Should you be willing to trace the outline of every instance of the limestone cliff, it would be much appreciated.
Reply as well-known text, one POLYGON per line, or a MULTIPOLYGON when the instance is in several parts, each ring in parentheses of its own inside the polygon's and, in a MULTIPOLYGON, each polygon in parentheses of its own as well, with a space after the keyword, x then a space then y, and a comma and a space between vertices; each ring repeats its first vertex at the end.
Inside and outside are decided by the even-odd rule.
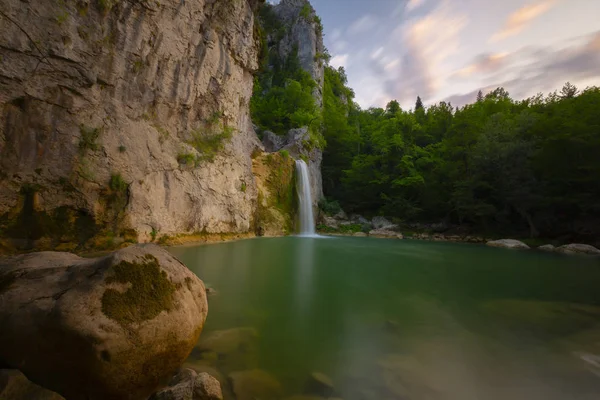
MULTIPOLYGON (((276 53, 276 57, 270 57, 270 61, 275 60, 281 64, 288 64, 291 57, 297 57, 301 67, 310 74, 317 84, 314 90, 313 95, 319 108, 322 108, 322 103, 324 79, 324 63, 326 51, 323 42, 323 29, 321 22, 314 9, 308 0, 282 0, 277 5, 272 7, 273 14, 282 28, 269 32, 266 42, 270 54, 276 53)), ((318 202, 323 196, 321 169, 322 158, 323 154, 321 149, 313 145, 307 128, 291 129, 285 136, 278 136, 268 130, 262 133, 262 138, 266 151, 273 152, 286 150, 295 158, 302 158, 306 160, 309 167, 313 202, 315 209, 318 202)), ((274 68, 271 62, 268 68, 274 68)))
POLYGON ((257 192, 250 155, 260 146, 251 124, 248 105, 252 92, 253 74, 258 67, 258 44, 254 34, 254 9, 259 1, 171 0, 100 0, 56 1, 0 0, 0 236, 11 238, 10 244, 22 248, 78 247, 102 237, 111 243, 124 240, 145 241, 166 235, 197 232, 215 233, 251 231, 256 208, 257 192))

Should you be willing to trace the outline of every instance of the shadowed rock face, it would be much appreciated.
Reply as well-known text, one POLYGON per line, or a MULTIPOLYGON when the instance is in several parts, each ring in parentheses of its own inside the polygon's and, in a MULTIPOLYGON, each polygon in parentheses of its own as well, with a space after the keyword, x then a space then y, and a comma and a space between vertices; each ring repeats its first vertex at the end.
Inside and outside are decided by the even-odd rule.
POLYGON ((84 259, 72 254, 49 252, 36 253, 0 260, 0 363, 22 371, 32 381, 71 399, 144 399, 168 381, 185 360, 198 340, 207 314, 207 302, 203 282, 166 251, 155 245, 140 245, 122 250, 99 259, 84 259))
POLYGON ((259 144, 250 122, 248 106, 252 91, 253 73, 257 68, 258 46, 253 35, 255 1, 167 0, 156 1, 82 0, 75 2, 27 2, 15 0, 0 0, 0 211, 0 228, 29 247, 47 247, 31 242, 50 235, 58 241, 66 236, 57 230, 57 209, 64 207, 72 224, 81 215, 92 220, 91 236, 106 228, 118 234, 125 228, 131 228, 141 240, 150 239, 152 230, 158 234, 244 232, 250 230, 257 194, 251 169, 251 153, 259 144), (29 228, 19 230, 17 220, 26 202, 37 216, 29 228), (117 203, 110 182, 113 175, 122 177, 121 193, 117 203), (195 139, 213 138, 213 143, 195 139))

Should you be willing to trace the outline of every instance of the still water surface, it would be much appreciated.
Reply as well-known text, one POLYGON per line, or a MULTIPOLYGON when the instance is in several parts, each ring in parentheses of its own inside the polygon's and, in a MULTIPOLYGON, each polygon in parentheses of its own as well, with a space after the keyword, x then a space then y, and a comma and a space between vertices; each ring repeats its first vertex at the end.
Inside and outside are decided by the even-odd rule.
POLYGON ((218 294, 209 297, 209 316, 198 347, 190 356, 189 365, 203 366, 221 375, 225 386, 231 383, 226 376, 241 370, 264 370, 281 384, 281 390, 274 394, 267 389, 263 397, 279 398, 306 393, 309 374, 319 371, 333 380, 335 393, 329 395, 346 399, 459 400, 527 400, 600 399, 600 258, 567 256, 530 251, 514 251, 474 245, 360 238, 333 238, 323 239, 288 237, 269 239, 257 239, 206 246, 171 248, 172 252, 218 294))

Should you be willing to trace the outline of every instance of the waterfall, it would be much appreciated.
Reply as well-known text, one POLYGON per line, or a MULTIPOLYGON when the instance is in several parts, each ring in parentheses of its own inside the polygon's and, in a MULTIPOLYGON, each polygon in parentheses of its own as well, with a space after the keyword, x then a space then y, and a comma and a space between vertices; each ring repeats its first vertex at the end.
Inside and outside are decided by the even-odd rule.
POLYGON ((302 160, 297 160, 296 163, 297 178, 296 183, 299 203, 300 223, 300 236, 315 236, 315 224, 313 214, 311 189, 308 168, 306 163, 302 160))

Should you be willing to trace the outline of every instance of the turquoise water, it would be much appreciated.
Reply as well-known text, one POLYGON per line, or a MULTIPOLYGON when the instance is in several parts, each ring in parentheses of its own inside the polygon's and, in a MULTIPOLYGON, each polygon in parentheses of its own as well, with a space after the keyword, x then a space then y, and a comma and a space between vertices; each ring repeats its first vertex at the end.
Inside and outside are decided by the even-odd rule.
MULTIPOLYGON (((232 385, 226 377, 236 371, 262 369, 281 384, 281 389, 264 391, 260 398, 278 398, 304 393, 311 372, 320 372, 332 379, 336 396, 346 399, 406 399, 507 400, 600 399, 600 258, 567 256, 530 251, 514 251, 475 245, 361 238, 336 238, 320 239, 287 237, 251 240, 204 246, 171 248, 172 252, 217 293, 209 297, 209 315, 197 349, 190 356, 189 363, 221 374, 223 386, 232 385)), ((225 388, 226 395, 232 399, 231 388, 225 388)), ((255 393, 244 398, 259 398, 255 393)))

